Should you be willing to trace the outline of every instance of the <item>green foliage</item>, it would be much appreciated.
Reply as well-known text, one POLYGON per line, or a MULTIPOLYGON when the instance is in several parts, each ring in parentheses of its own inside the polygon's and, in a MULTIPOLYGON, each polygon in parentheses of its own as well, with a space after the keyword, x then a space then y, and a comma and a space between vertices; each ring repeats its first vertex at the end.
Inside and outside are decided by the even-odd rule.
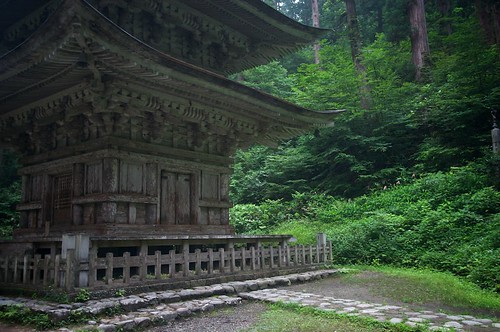
POLYGON ((84 288, 80 288, 74 299, 77 302, 85 302, 89 300, 91 295, 88 289, 84 288))
MULTIPOLYGON (((294 194, 291 201, 267 201, 264 210, 273 212, 262 219, 261 205, 251 205, 251 212, 260 211, 253 214, 250 222, 239 214, 231 213, 231 221, 241 233, 248 231, 254 232, 292 234, 302 243, 314 243, 316 232, 325 232, 332 241, 335 261, 341 264, 385 264, 433 269, 450 272, 474 282, 484 288, 499 291, 500 281, 500 192, 490 186, 482 164, 478 163, 454 168, 449 171, 426 175, 419 179, 408 179, 406 184, 395 184, 384 190, 351 200, 338 199, 316 194, 294 194)), ((236 205, 232 211, 250 207, 236 205)))
POLYGON ((7 322, 7 323, 25 325, 34 327, 38 330, 46 330, 53 327, 53 325, 47 313, 46 314, 36 313, 27 308, 23 306, 16 305, 4 307, 0 312, 0 321, 7 322))

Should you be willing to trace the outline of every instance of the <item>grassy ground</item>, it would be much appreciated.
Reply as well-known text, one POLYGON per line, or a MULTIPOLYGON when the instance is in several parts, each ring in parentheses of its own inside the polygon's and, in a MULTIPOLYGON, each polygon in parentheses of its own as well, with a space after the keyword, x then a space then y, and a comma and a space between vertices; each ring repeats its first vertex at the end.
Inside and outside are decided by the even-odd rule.
POLYGON ((487 316, 493 316, 500 317, 500 296, 495 293, 483 290, 474 284, 447 273, 424 270, 394 268, 382 266, 378 267, 355 266, 346 269, 354 273, 343 274, 342 279, 354 287, 361 285, 368 287, 374 292, 405 303, 414 304, 436 305, 446 308, 455 308, 465 313, 482 313, 487 316), (367 271, 376 272, 370 280, 361 277, 360 271, 367 271))
MULTIPOLYGON (((439 311, 447 311, 492 318, 496 320, 500 317, 500 298, 497 294, 485 291, 473 284, 462 280, 450 274, 438 272, 386 267, 355 266, 350 266, 343 269, 344 273, 337 279, 334 287, 340 286, 355 289, 364 288, 375 296, 379 296, 409 305, 415 305, 423 309, 439 311)), ((268 310, 262 314, 256 325, 243 331, 249 332, 272 331, 321 332, 327 331, 426 331, 425 326, 415 329, 402 325, 393 325, 363 318, 349 317, 291 305, 279 305, 270 305, 268 310)), ((325 280, 321 282, 327 283, 329 281, 325 280)))

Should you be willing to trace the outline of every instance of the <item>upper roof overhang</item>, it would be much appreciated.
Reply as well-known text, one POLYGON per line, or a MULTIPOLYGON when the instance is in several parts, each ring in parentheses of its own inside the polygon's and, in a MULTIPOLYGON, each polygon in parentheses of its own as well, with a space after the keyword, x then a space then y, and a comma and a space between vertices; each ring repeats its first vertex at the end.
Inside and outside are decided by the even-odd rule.
POLYGON ((230 80, 220 75, 182 61, 151 47, 133 36, 107 18, 86 0, 64 0, 42 25, 25 41, 0 58, 0 129, 1 133, 27 122, 36 121, 43 116, 43 112, 37 112, 34 120, 35 110, 64 95, 68 89, 75 89, 86 84, 92 88, 106 81, 131 87, 165 98, 182 98, 206 107, 217 109, 229 117, 241 119, 260 126, 259 136, 253 139, 258 143, 267 143, 306 132, 312 128, 321 127, 332 123, 333 116, 340 111, 317 112, 306 109, 230 80))

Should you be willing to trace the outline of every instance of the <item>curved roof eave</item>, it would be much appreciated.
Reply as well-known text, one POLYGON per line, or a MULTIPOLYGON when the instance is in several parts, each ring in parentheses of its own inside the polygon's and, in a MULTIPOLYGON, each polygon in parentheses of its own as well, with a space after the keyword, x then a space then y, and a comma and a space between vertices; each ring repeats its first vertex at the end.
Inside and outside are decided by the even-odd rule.
POLYGON ((314 111, 295 105, 291 103, 225 78, 225 77, 175 58, 156 49, 136 38, 111 21, 96 9, 87 0, 65 0, 57 10, 52 14, 52 18, 46 21, 42 27, 27 40, 10 52, 0 58, 0 73, 8 76, 13 71, 22 71, 30 68, 25 62, 36 61, 43 61, 39 54, 33 56, 32 52, 38 48, 56 44, 57 40, 63 38, 72 33, 70 28, 76 16, 84 20, 83 13, 87 14, 101 24, 105 25, 109 34, 126 41, 127 45, 120 46, 139 56, 146 66, 154 64, 176 75, 187 76, 198 85, 237 98, 261 105, 267 116, 272 116, 272 109, 277 109, 284 114, 279 114, 280 118, 291 117, 303 124, 305 128, 331 124, 334 116, 341 111, 314 111), (84 12, 79 12, 79 6, 84 12))

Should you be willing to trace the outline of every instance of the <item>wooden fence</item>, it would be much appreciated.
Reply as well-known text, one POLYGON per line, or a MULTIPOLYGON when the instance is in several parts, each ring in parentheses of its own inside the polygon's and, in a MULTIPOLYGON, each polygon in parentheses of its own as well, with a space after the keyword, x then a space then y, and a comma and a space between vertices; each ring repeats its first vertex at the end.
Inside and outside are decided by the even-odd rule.
POLYGON ((103 257, 97 257, 96 252, 91 252, 88 261, 76 261, 74 250, 67 250, 66 257, 45 255, 39 255, 19 257, 0 257, 0 281, 4 284, 15 284, 19 287, 28 286, 49 286, 71 290, 77 285, 82 285, 81 279, 83 275, 85 283, 90 288, 106 285, 124 286, 142 282, 149 279, 178 279, 194 277, 210 276, 251 271, 320 264, 330 262, 332 257, 331 241, 324 245, 308 246, 292 246, 236 248, 214 250, 210 248, 203 251, 197 248, 193 253, 186 250, 179 252, 171 250, 163 255, 161 251, 157 251, 152 255, 141 255, 133 256, 127 251, 121 256, 115 256, 110 252, 103 257))

